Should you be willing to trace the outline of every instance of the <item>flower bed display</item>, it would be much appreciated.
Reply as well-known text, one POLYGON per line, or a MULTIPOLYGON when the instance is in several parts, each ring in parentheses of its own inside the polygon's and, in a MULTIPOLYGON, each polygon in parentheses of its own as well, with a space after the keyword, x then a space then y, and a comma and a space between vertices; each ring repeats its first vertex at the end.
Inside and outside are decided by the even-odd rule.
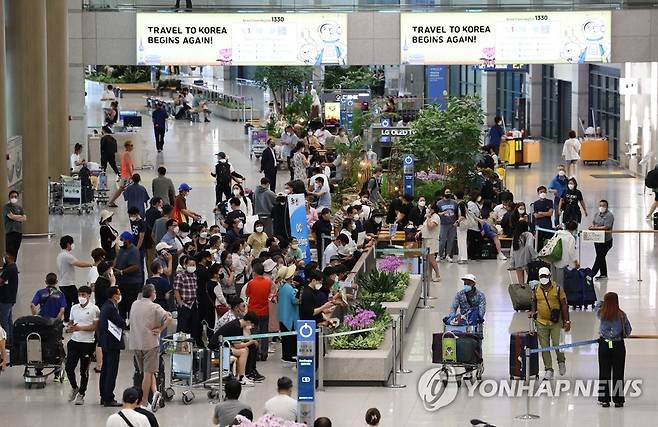
POLYGON ((374 311, 361 308, 357 308, 355 315, 346 315, 343 324, 332 331, 331 333, 353 331, 362 329, 375 328, 373 330, 356 334, 332 337, 330 341, 331 348, 339 350, 373 350, 378 348, 384 340, 386 330, 390 324, 391 320, 390 316, 385 314, 377 318, 374 311))
MULTIPOLYGON (((392 272, 386 271, 375 271, 368 273, 357 275, 356 282, 359 287, 360 303, 365 308, 373 310, 378 317, 385 314, 386 310, 380 305, 384 302, 395 302, 399 301, 403 298, 409 283, 410 274, 406 273, 394 272, 401 264, 399 263, 392 272)), ((401 261, 398 257, 388 257, 381 260, 379 264, 379 270, 385 270, 392 267, 397 264, 396 261, 401 261)))

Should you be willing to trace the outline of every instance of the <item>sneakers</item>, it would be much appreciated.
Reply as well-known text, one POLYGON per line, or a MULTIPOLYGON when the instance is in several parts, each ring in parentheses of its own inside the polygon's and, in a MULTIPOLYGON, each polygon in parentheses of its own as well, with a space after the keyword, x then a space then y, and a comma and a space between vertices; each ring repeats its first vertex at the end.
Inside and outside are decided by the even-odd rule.
POLYGON ((75 388, 71 390, 69 394, 68 401, 71 402, 75 400, 79 393, 78 388, 75 388))
POLYGON ((507 257, 501 252, 499 252, 497 256, 497 259, 502 261, 506 261, 507 259, 507 257))
POLYGON ((554 372, 551 368, 550 370, 546 370, 543 380, 547 381, 551 381, 552 380, 554 375, 554 372))
POLYGON ((282 358, 280 359, 282 363, 287 364, 295 364, 296 362, 296 360, 291 359, 289 360, 282 358))
POLYGON ((599 401, 598 403, 601 407, 608 408, 610 407, 610 402, 601 402, 599 401))
POLYGON ((452 263, 454 262, 452 258, 453 257, 447 256, 446 255, 445 259, 448 263, 452 263))
POLYGON ((258 371, 255 370, 251 373, 246 375, 246 377, 254 382, 259 383, 264 381, 266 377, 260 374, 258 371))
POLYGON ((156 391, 153 395, 151 404, 150 408, 151 412, 156 413, 160 406, 160 401, 162 396, 160 392, 156 391))
POLYGON ((77 396, 75 399, 75 400, 74 404, 79 406, 84 405, 84 395, 81 394, 77 394, 77 396))
POLYGON ((598 280, 607 279, 609 277, 606 275, 600 275, 596 277, 593 279, 598 280))
POLYGON ((121 407, 124 405, 120 402, 116 402, 118 401, 114 400, 110 402, 104 402, 103 405, 105 407, 121 407))
POLYGON ((616 408, 620 408, 624 406, 624 403, 615 403, 614 406, 616 408))
POLYGON ((254 387, 255 385, 255 384, 252 380, 245 376, 243 376, 239 381, 240 385, 244 387, 254 387))
POLYGON ((566 364, 563 362, 559 363, 558 362, 559 374, 560 376, 564 376, 566 373, 566 364))

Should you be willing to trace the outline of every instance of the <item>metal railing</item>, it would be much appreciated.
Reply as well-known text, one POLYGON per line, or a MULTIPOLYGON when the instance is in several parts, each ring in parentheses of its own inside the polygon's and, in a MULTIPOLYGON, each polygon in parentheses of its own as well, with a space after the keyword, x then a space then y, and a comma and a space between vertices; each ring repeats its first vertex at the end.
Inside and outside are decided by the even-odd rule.
MULTIPOLYGON (((278 11, 284 12, 305 11, 331 11, 335 12, 358 11, 477 11, 485 10, 498 11, 502 9, 516 10, 567 9, 565 10, 647 8, 658 7, 658 0, 505 0, 492 1, 488 0, 372 0, 266 0, 259 2, 255 0, 191 0, 193 11, 259 12, 278 11)), ((118 10, 173 11, 176 1, 172 0, 82 0, 83 8, 96 11, 118 10)), ((180 8, 185 10, 186 0, 180 0, 180 8)))

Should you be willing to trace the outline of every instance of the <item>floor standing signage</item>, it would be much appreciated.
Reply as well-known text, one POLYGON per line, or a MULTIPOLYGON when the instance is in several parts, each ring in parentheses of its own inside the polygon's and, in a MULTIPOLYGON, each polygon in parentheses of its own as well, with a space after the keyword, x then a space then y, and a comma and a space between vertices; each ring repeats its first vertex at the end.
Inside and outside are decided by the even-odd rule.
POLYGON ((315 355, 316 323, 314 320, 296 320, 297 346, 298 395, 298 408, 299 422, 308 425, 312 425, 315 419, 315 355))
POLYGON ((298 241, 299 248, 305 256, 305 263, 311 262, 311 255, 308 237, 309 237, 309 233, 306 215, 306 202, 304 194, 293 194, 287 196, 290 224, 291 236, 298 241))

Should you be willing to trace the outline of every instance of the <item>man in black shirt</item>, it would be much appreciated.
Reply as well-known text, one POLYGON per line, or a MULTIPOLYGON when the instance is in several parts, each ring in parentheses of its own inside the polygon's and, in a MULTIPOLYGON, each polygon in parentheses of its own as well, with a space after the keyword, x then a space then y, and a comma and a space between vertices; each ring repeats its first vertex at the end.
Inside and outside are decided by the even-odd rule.
POLYGON ((411 210, 413 197, 409 195, 401 195, 390 203, 389 208, 386 219, 387 224, 393 224, 397 222, 400 229, 406 226, 409 220, 408 218, 411 210))
POLYGON ((330 310, 333 306, 333 302, 329 301, 322 305, 319 304, 316 294, 322 286, 322 275, 320 271, 316 270, 312 270, 308 272, 306 279, 307 285, 302 288, 299 310, 299 314, 300 320, 315 320, 318 325, 324 321, 323 312, 330 310))
POLYGON ((227 230, 234 224, 235 219, 239 219, 242 221, 242 225, 246 223, 246 217, 245 213, 241 209, 241 202, 239 198, 234 197, 230 199, 229 204, 230 206, 225 218, 225 223, 224 225, 227 230))
POLYGON ((364 225, 366 236, 372 239, 377 239, 379 234, 384 217, 384 212, 378 209, 373 212, 373 213, 370 219, 366 221, 364 225))
MULTIPOLYGON (((209 251, 204 250, 199 252, 196 257, 197 261, 195 273, 197 278, 197 299, 199 306, 199 315, 201 321, 205 320, 211 329, 215 324, 215 297, 214 293, 211 294, 207 288, 210 277, 208 269, 212 264, 212 256, 209 251)), ((212 333, 210 328, 207 332, 212 333)))
POLYGON ((107 165, 108 163, 117 176, 118 178, 120 174, 116 164, 115 156, 117 152, 117 142, 115 138, 111 135, 112 133, 111 129, 107 125, 102 128, 102 136, 100 140, 100 153, 101 167, 103 171, 106 171, 107 165))
MULTIPOLYGON (((243 386, 252 386, 254 382, 261 382, 266 378, 257 371, 256 366, 257 349, 258 343, 255 339, 244 341, 231 341, 231 351, 234 356, 238 357, 238 379, 243 386)), ((253 312, 247 312, 242 319, 237 318, 225 324, 216 330, 208 343, 208 347, 214 350, 219 349, 219 337, 232 337, 249 335, 251 329, 256 323, 258 319, 257 315, 253 312)))
POLYGON ((0 276, 0 326, 4 329, 7 334, 7 348, 11 348, 13 340, 13 326, 12 309, 16 302, 17 291, 18 287, 18 271, 15 262, 15 255, 8 252, 5 255, 5 259, 0 276))

